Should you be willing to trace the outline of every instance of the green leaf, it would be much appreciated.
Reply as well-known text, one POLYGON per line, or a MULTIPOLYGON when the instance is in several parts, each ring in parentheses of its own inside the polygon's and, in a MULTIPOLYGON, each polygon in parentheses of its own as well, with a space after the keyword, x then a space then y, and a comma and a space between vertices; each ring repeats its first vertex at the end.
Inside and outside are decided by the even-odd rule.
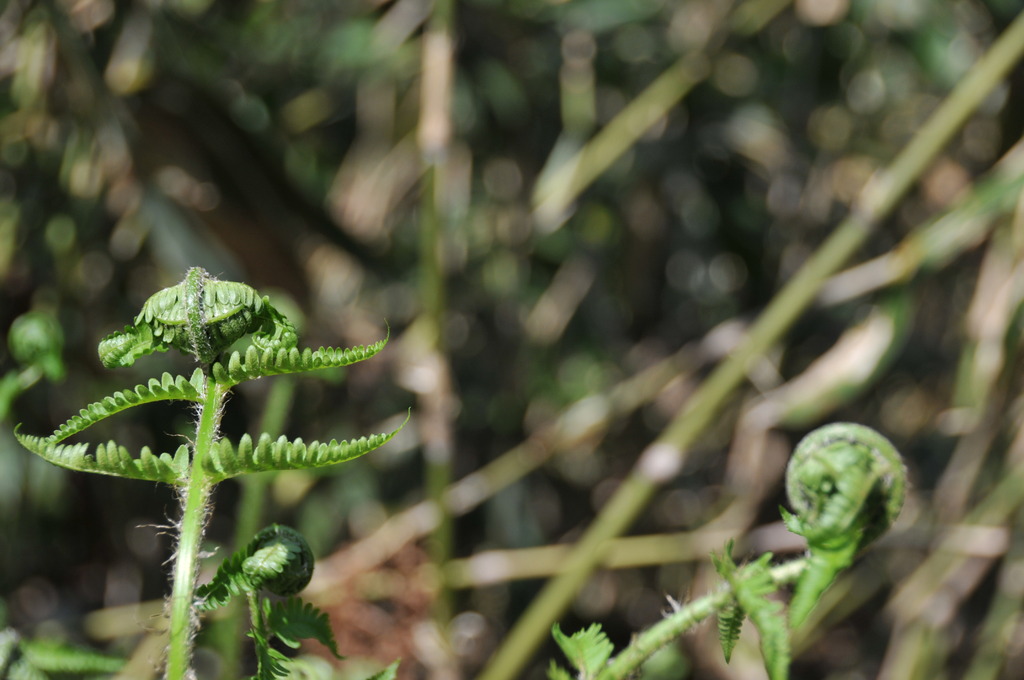
POLYGON ((47 439, 57 443, 81 431, 108 417, 132 407, 144 404, 168 400, 180 400, 200 402, 205 388, 204 377, 201 370, 197 369, 188 380, 183 376, 174 376, 165 372, 159 380, 155 378, 149 380, 147 384, 119 391, 87 406, 57 429, 47 439))
POLYGON ((387 337, 371 345, 346 348, 322 347, 314 351, 309 348, 302 350, 295 348, 260 348, 252 345, 242 354, 238 351, 231 353, 226 362, 220 361, 212 365, 212 374, 219 383, 231 386, 251 379, 268 376, 303 372, 328 368, 347 366, 373 357, 385 347, 388 341, 387 337))
POLYGON ((117 672, 126 664, 123 659, 53 640, 23 640, 21 646, 23 655, 33 666, 43 672, 69 674, 108 674, 117 672))
POLYGON ((726 663, 730 662, 732 652, 739 638, 745 616, 744 610, 733 602, 720 610, 717 615, 718 621, 719 640, 726 663))
POLYGON ((299 648, 301 639, 314 639, 327 647, 336 658, 343 658, 338 652, 335 639, 326 613, 296 597, 292 597, 282 602, 278 602, 273 605, 267 618, 268 627, 283 643, 293 648, 299 648))
POLYGON ((582 678, 588 678, 595 677, 605 665, 613 652, 614 647, 602 630, 600 624, 593 624, 588 628, 578 631, 571 636, 565 636, 557 623, 552 626, 552 635, 572 666, 579 671, 582 678))
POLYGON ((181 445, 173 455, 166 453, 156 455, 147 447, 143 447, 139 457, 135 457, 124 447, 112 441, 97 445, 94 453, 89 453, 89 443, 65 444, 55 444, 52 439, 20 434, 16 429, 14 434, 22 446, 51 463, 71 470, 179 485, 184 484, 187 478, 189 459, 188 446, 181 445))
MULTIPOLYGON (((738 640, 746 614, 736 601, 734 597, 732 601, 718 612, 718 622, 719 640, 726 663, 730 662, 732 652, 738 640)), ((734 544, 731 539, 726 546, 725 553, 720 557, 714 554, 711 555, 712 561, 719 575, 729 583, 734 577, 736 566, 732 559, 731 554, 734 544)))
POLYGON ((297 340, 294 326, 254 289, 243 283, 216 280, 200 267, 189 270, 181 283, 154 293, 144 304, 133 325, 107 336, 99 345, 99 356, 107 368, 131 366, 139 357, 172 347, 184 353, 194 355, 201 363, 208 364, 237 340, 247 334, 252 334, 252 344, 263 350, 295 348, 297 340))
POLYGON ((255 630, 251 630, 247 635, 254 640, 257 660, 257 674, 254 680, 274 680, 278 678, 288 677, 289 673, 288 665, 289 659, 282 653, 270 646, 269 640, 255 630))
POLYGON ((562 668, 553 660, 551 660, 547 674, 548 680, 574 680, 572 676, 569 672, 562 668))
POLYGON ((400 660, 397 660, 381 671, 366 679, 367 680, 395 680, 400 662, 400 660))
POLYGON ((243 436, 237 445, 224 438, 213 446, 204 462, 212 482, 217 482, 242 474, 272 470, 308 469, 330 466, 357 458, 387 443, 408 421, 408 416, 405 422, 394 431, 351 440, 323 442, 314 441, 307 444, 301 439, 289 440, 284 437, 274 440, 267 434, 263 434, 255 446, 248 435, 243 436))
POLYGON ((713 556, 713 561, 720 575, 726 579, 732 589, 737 605, 756 627, 761 639, 761 649, 766 669, 771 680, 787 680, 791 655, 789 636, 786 620, 781 603, 768 597, 777 590, 770 571, 771 552, 764 554, 756 561, 738 569, 728 552, 731 548, 731 541, 724 556, 713 556))

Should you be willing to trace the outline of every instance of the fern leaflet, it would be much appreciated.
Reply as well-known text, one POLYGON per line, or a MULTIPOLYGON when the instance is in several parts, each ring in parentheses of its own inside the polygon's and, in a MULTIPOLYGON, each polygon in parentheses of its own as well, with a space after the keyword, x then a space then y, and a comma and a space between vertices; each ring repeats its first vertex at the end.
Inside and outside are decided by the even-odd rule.
POLYGON ((255 346, 248 347, 243 354, 237 351, 231 353, 226 362, 218 362, 212 365, 212 374, 217 382, 229 386, 252 379, 268 376, 303 372, 321 369, 347 366, 371 358, 382 350, 388 342, 388 337, 375 343, 347 348, 322 347, 314 351, 309 348, 302 350, 295 348, 266 349, 262 350, 255 346))
POLYGON ((149 380, 147 384, 119 391, 87 406, 52 433, 48 439, 56 443, 80 432, 106 418, 134 406, 166 400, 181 400, 197 402, 201 401, 204 384, 204 376, 198 368, 190 379, 165 372, 159 380, 155 378, 149 380))
POLYGON ((267 613, 266 620, 268 627, 281 642, 292 648, 299 648, 301 639, 315 639, 323 645, 337 658, 343 658, 338 652, 336 642, 326 613, 295 596, 284 601, 273 604, 267 613))
POLYGON ((22 434, 15 430, 15 436, 25 448, 51 463, 72 470, 178 485, 183 484, 188 474, 189 454, 187 445, 179 446, 173 455, 166 453, 154 455, 149 447, 143 447, 138 458, 133 457, 126 448, 112 441, 97 445, 94 453, 89 454, 89 443, 57 444, 52 439, 22 434))
MULTIPOLYGON (((766 669, 771 680, 787 680, 791 655, 789 635, 781 603, 768 597, 777 590, 770 571, 771 553, 765 553, 756 561, 738 569, 730 556, 731 542, 727 545, 727 552, 720 557, 713 555, 713 561, 718 572, 729 584, 732 589, 736 605, 752 622, 758 630, 761 640, 761 649, 766 669)), ((723 652, 727 644, 723 640, 723 652)))
POLYGON ((350 440, 324 442, 314 441, 307 444, 300 438, 290 441, 283 436, 275 440, 268 434, 264 433, 255 445, 249 435, 244 435, 236 446, 227 439, 220 440, 213 446, 204 462, 212 482, 218 482, 241 474, 272 470, 307 469, 323 467, 355 459, 385 444, 403 428, 404 424, 390 433, 382 433, 350 440))

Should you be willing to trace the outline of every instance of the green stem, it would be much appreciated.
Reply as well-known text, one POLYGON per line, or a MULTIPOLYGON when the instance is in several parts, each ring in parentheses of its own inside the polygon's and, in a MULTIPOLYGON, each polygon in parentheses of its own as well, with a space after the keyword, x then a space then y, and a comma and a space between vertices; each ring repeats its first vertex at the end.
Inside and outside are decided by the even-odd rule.
POLYGON ((197 621, 193 604, 199 560, 199 549, 206 522, 212 485, 207 477, 203 462, 217 437, 222 404, 229 388, 216 382, 212 376, 207 376, 205 394, 201 409, 188 482, 183 492, 183 506, 172 585, 169 639, 165 680, 183 680, 189 671, 192 647, 197 621))
POLYGON ((574 549, 563 572, 548 583, 516 624, 480 676, 480 680, 508 680, 518 675, 546 634, 551 623, 567 608, 580 588, 602 559, 611 539, 620 535, 630 526, 662 484, 675 477, 685 461, 689 449, 712 422, 746 375, 752 363, 774 345, 809 305, 829 276, 850 258, 885 217, 991 90, 999 83, 1024 52, 1024 16, 1023 12, 965 77, 889 167, 873 176, 853 211, 774 298, 742 342, 688 400, 685 406, 649 448, 574 549))
MULTIPOLYGON (((732 589, 726 586, 713 593, 689 603, 634 638, 630 645, 614 658, 610 662, 597 677, 597 680, 620 680, 632 677, 645 661, 657 651, 709 616, 716 613, 732 601, 732 589)), ((773 583, 777 586, 788 584, 797 580, 807 566, 807 560, 802 558, 790 561, 772 568, 771 575, 773 583)))

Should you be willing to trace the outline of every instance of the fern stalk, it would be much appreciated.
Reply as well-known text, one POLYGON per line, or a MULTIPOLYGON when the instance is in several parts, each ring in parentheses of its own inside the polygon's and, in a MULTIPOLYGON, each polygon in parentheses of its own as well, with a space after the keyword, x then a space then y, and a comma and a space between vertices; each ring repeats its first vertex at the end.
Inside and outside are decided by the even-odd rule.
MULTIPOLYGON (((660 649, 702 621, 733 603, 733 589, 725 585, 720 590, 692 602, 680 608, 655 625, 635 637, 629 646, 612 659, 596 678, 599 680, 621 680, 632 677, 648 658, 660 649)), ((807 565, 806 559, 798 558, 774 567, 768 572, 772 583, 777 586, 793 583, 802 575, 807 565)))
POLYGON ((196 577, 198 573, 200 545, 209 511, 209 500, 213 486, 203 462, 217 438, 223 403, 230 388, 217 382, 212 376, 207 376, 205 394, 201 407, 189 478, 182 494, 182 516, 180 520, 178 546, 175 558, 171 599, 169 642, 166 670, 166 680, 178 680, 184 678, 188 670, 197 622, 194 606, 196 577))

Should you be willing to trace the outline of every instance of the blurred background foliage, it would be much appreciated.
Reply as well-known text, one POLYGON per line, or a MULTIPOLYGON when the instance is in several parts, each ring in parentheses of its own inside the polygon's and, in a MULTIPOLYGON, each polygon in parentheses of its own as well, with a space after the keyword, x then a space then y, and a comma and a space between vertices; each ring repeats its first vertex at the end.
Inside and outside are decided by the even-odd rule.
MULTIPOLYGON (((182 357, 162 354, 120 371, 103 371, 94 349, 101 336, 129 322, 147 297, 197 265, 270 294, 302 322, 304 345, 350 345, 392 336, 387 352, 328 381, 260 382, 235 395, 224 420, 226 435, 258 431, 265 422, 308 441, 382 430, 413 408, 413 423, 384 451, 321 474, 283 474, 260 485, 264 519, 291 523, 309 536, 322 562, 309 597, 332 611, 348 678, 401 657, 403 678, 473 678, 635 461, 714 363, 731 352, 745 328, 848 210, 871 173, 891 159, 1020 9, 1015 0, 688 0, 399 0, 163 1, 7 0, 0 11, 0 335, 0 557, 0 587, 9 623, 24 633, 84 642, 131 657, 127 678, 150 677, 160 646, 154 601, 166 592, 167 525, 177 513, 176 500, 161 487, 63 472, 17 448, 11 429, 46 434, 87 403, 161 372, 191 373, 182 357)), ((1019 341, 1024 287, 1020 165, 988 173, 1024 131, 1024 81, 1020 69, 983 104, 858 257, 862 263, 833 278, 781 344, 750 368, 749 382, 704 437, 682 473, 664 487, 561 619, 563 631, 599 620, 618 645, 659 618, 667 600, 703 594, 714 582, 706 555, 734 536, 748 552, 801 550, 778 522, 779 482, 791 443, 817 423, 848 418, 882 429, 905 454, 915 487, 897 532, 839 584, 794 665, 794 678, 992 677, 1022 662, 1020 488, 1005 488, 1022 467, 1019 341)), ((763 672, 749 631, 726 668, 707 626, 650 663, 645 678, 756 678, 763 672)), ((189 410, 154 406, 113 421, 95 436, 133 446, 173 446, 191 430, 189 410)), ((231 545, 240 491, 232 482, 221 487, 208 536, 212 548, 231 545)), ((200 678, 231 674, 213 634, 200 641, 200 678)), ((556 653, 549 644, 522 675, 537 678, 556 653)))

